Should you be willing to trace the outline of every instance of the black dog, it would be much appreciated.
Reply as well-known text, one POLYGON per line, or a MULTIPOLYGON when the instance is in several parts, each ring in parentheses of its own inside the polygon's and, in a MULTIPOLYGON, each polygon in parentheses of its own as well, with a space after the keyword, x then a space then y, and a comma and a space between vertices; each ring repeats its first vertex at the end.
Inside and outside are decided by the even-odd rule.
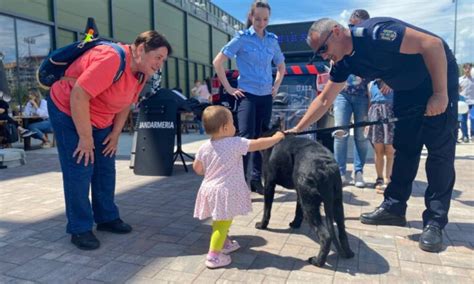
POLYGON ((266 229, 269 222, 275 191, 275 186, 279 185, 289 189, 296 189, 297 195, 297 205, 294 219, 289 225, 293 228, 299 228, 304 217, 316 232, 320 242, 320 250, 318 255, 307 260, 312 264, 318 266, 323 266, 330 251, 331 242, 333 241, 338 252, 343 258, 350 258, 355 255, 350 249, 344 222, 342 182, 338 167, 331 152, 319 143, 310 139, 297 137, 288 134, 287 137, 272 148, 262 151, 264 185, 264 214, 261 222, 256 223, 256 229, 266 229), (321 218, 320 207, 322 201, 324 208, 326 220, 325 225, 321 218), (337 224, 339 241, 336 236, 334 226, 334 220, 337 224))

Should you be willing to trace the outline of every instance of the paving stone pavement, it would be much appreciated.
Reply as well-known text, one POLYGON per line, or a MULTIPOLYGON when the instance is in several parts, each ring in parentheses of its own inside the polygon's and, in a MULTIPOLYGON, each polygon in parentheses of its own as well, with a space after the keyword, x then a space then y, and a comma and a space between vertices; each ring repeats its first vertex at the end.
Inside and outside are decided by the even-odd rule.
MULTIPOLYGON (((117 162, 117 186, 116 199, 123 219, 134 227, 133 233, 125 235, 115 235, 104 232, 95 233, 101 241, 101 248, 95 251, 82 251, 75 248, 66 234, 61 174, 55 149, 27 151, 27 166, 0 170, 0 283, 226 283, 239 282, 262 283, 341 283, 352 282, 375 283, 474 283, 474 194, 472 190, 474 181, 474 144, 459 144, 456 161, 457 178, 451 204, 450 222, 444 231, 445 247, 442 252, 434 254, 421 251, 416 244, 422 228, 421 215, 424 208, 423 194, 427 184, 423 165, 427 155, 423 156, 408 207, 407 218, 409 222, 406 227, 374 226, 363 225, 358 220, 360 213, 371 210, 380 204, 382 197, 371 188, 360 189, 352 186, 344 187, 344 202, 347 228, 351 246, 356 255, 351 259, 341 259, 332 251, 324 268, 319 268, 306 263, 307 258, 315 255, 319 248, 314 234, 304 222, 300 229, 290 229, 288 223, 293 219, 296 192, 278 187, 268 231, 255 230, 254 224, 261 219, 263 204, 262 196, 252 194, 253 212, 249 215, 236 218, 231 228, 231 234, 243 247, 232 255, 233 263, 226 269, 208 270, 204 264, 211 230, 210 221, 202 222, 192 218, 194 202, 201 178, 193 173, 185 173, 181 165, 176 163, 172 177, 152 177, 136 176, 129 168, 129 157, 127 153, 131 139, 125 134, 121 140, 122 150, 117 162)), ((202 142, 203 137, 184 136, 184 150, 193 154, 202 142)), ((368 162, 365 171, 366 181, 373 182, 375 178, 374 162, 368 162)))

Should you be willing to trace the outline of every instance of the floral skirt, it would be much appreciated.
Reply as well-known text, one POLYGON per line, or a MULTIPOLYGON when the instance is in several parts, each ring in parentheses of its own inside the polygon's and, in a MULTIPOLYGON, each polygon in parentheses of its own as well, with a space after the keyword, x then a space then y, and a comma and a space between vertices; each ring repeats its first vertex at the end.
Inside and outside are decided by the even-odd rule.
MULTIPOLYGON (((386 124, 382 124, 374 125, 370 126, 368 135, 368 139, 374 144, 393 144, 394 128, 394 123, 390 123, 386 124)), ((370 121, 375 121, 380 119, 389 118, 393 118, 394 116, 393 109, 391 104, 379 104, 375 103, 377 104, 372 104, 369 110, 368 115, 370 121)))

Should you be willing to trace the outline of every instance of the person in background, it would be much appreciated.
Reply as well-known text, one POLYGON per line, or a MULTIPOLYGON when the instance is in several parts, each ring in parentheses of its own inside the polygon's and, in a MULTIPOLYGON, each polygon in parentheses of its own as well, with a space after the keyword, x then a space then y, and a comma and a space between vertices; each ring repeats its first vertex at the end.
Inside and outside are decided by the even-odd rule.
MULTIPOLYGON (((213 64, 219 79, 228 94, 232 95, 238 100, 237 121, 239 136, 251 139, 259 137, 264 130, 269 128, 272 110, 272 99, 277 93, 284 76, 285 70, 284 56, 279 46, 277 36, 267 31, 271 9, 267 2, 255 1, 251 6, 247 21, 247 29, 239 31, 231 41, 227 43, 213 60, 213 64), (229 83, 225 74, 224 63, 235 57, 239 71, 238 88, 233 88, 229 83), (277 66, 277 70, 274 83, 272 76, 272 62, 277 66)), ((250 184, 250 190, 263 195, 263 188, 261 180, 261 174, 262 160, 259 152, 255 152, 252 157, 253 165, 250 169, 250 153, 244 157, 244 171, 247 179, 247 170, 251 169, 250 184)))
POLYGON ((49 117, 47 105, 47 100, 43 99, 39 90, 34 88, 30 88, 28 92, 29 93, 28 97, 29 99, 25 107, 23 114, 26 116, 35 116, 39 117, 43 120, 41 121, 29 124, 28 127, 29 130, 36 133, 31 137, 42 141, 42 148, 50 148, 52 145, 47 136, 46 133, 53 133, 51 122, 49 121, 49 117))
POLYGON ((196 80, 195 83, 194 87, 191 89, 192 97, 193 97, 199 101, 201 103, 209 103, 211 95, 207 86, 204 82, 204 85, 200 80, 196 80))
POLYGON ((240 248, 238 242, 230 238, 228 234, 233 218, 239 215, 245 215, 252 211, 251 196, 244 177, 242 156, 249 152, 260 151, 271 147, 285 137, 282 132, 278 132, 272 136, 256 139, 248 139, 241 137, 235 137, 236 128, 235 128, 232 114, 227 108, 220 106, 208 106, 203 113, 203 122, 206 133, 212 137, 198 149, 193 166, 194 171, 199 175, 203 175, 204 177, 196 198, 194 213, 194 217, 201 220, 211 217, 213 221, 210 245, 205 264, 209 268, 217 268, 226 266, 231 263, 230 253, 240 248))
POLYGON ((15 126, 22 137, 25 138, 33 136, 36 133, 32 131, 27 129, 26 129, 19 125, 19 123, 11 117, 9 113, 9 109, 10 107, 8 103, 4 98, 3 92, 0 92, 0 120, 5 120, 10 124, 16 125, 15 126))
MULTIPOLYGON (((474 80, 471 75, 472 63, 464 63, 463 66, 463 75, 459 79, 460 96, 462 96, 469 107, 470 113, 474 106, 474 80)), ((469 113, 461 115, 462 119, 461 121, 462 141, 466 143, 470 141, 469 135, 470 133, 471 140, 474 135, 474 115, 469 115, 469 113), (468 115, 470 119, 470 130, 469 132, 468 125, 468 115)))
MULTIPOLYGON (((394 127, 394 123, 389 123, 387 124, 379 124, 370 126, 369 129, 368 137, 374 146, 375 154, 375 165, 377 176, 377 178, 374 185, 377 193, 383 193, 386 186, 390 181, 390 177, 392 172, 394 153, 393 143, 394 127), (384 173, 384 163, 385 165, 385 176, 384 173)), ((376 121, 381 119, 392 118, 394 117, 393 110, 393 92, 384 95, 380 90, 385 84, 382 80, 378 79, 369 83, 370 103, 368 114, 369 121, 376 121)))
MULTIPOLYGON (((369 81, 354 75, 350 75, 344 88, 337 97, 334 103, 334 108, 335 126, 349 125, 353 114, 355 123, 367 121, 368 109, 369 102, 367 85, 369 81)), ((365 182, 363 176, 363 170, 365 163, 369 146, 367 139, 364 135, 364 128, 360 127, 354 129, 354 186, 361 188, 365 187, 365 182)), ((347 176, 346 166, 347 168, 348 140, 348 135, 336 135, 334 137, 334 155, 339 168, 343 184, 348 184, 351 178, 347 176)))
POLYGON ((106 45, 99 45, 92 48, 72 63, 65 72, 65 78, 57 81, 52 85, 48 99, 49 117, 56 137, 58 153, 61 166, 66 207, 67 225, 67 233, 71 234, 71 242, 78 248, 84 250, 93 250, 99 248, 100 243, 92 231, 94 222, 97 224, 96 230, 119 234, 126 234, 132 232, 132 227, 121 220, 118 208, 114 201, 116 176, 115 159, 119 137, 129 113, 131 104, 135 103, 148 78, 158 71, 172 51, 171 47, 165 37, 156 31, 147 31, 138 35, 133 44, 127 45, 119 44, 125 53, 126 65, 124 72, 118 81, 113 81, 120 64, 119 54, 111 47, 106 45), (92 204, 89 198, 89 192, 91 192, 92 204))

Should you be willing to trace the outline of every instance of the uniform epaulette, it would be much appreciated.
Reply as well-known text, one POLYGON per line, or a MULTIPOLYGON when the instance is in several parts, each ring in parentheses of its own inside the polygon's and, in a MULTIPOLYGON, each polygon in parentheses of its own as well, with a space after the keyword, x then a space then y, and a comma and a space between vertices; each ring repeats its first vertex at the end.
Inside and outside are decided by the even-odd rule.
POLYGON ((278 37, 275 33, 269 32, 267 32, 268 36, 272 37, 276 39, 278 39, 278 37))

